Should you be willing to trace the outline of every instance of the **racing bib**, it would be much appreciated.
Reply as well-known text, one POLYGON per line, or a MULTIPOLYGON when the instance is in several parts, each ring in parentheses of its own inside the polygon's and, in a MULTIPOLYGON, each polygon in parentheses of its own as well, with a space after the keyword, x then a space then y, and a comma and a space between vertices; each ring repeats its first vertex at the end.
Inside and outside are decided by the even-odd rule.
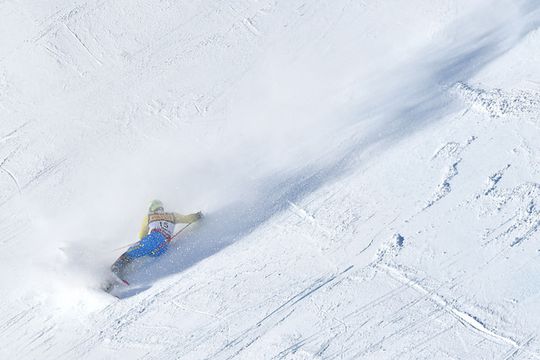
POLYGON ((161 214, 152 214, 148 216, 148 223, 149 233, 153 230, 158 230, 168 237, 172 237, 174 230, 175 224, 174 219, 174 215, 169 213, 165 213, 161 214))

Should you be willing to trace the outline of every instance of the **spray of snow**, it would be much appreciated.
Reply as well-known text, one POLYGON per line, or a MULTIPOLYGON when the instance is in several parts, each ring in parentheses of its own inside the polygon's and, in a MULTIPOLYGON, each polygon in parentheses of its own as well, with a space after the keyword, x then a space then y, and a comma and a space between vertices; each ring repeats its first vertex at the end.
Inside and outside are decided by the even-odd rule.
MULTIPOLYGON (((47 162, 58 164, 58 171, 49 168, 48 177, 35 186, 22 187, 21 203, 30 226, 18 242, 15 259, 5 261, 17 275, 8 282, 10 286, 43 293, 56 293, 61 307, 65 301, 76 305, 98 286, 108 266, 121 253, 114 248, 133 242, 148 201, 154 198, 163 199, 168 209, 184 212, 203 210, 209 223, 207 242, 223 236, 224 245, 234 242, 288 204, 288 197, 300 196, 337 175, 324 170, 341 166, 341 161, 378 141, 406 134, 437 116, 435 109, 442 109, 440 95, 445 87, 474 75, 466 61, 487 62, 513 45, 527 29, 515 29, 522 6, 491 8, 486 23, 479 22, 460 33, 438 33, 449 24, 442 22, 429 34, 415 21, 408 21, 408 33, 400 25, 385 29, 385 36, 356 41, 366 28, 352 27, 358 19, 346 18, 330 27, 325 35, 331 48, 318 41, 310 42, 303 50, 292 35, 274 33, 281 43, 269 41, 260 57, 251 59, 254 65, 239 77, 234 63, 224 64, 222 72, 236 76, 234 87, 223 80, 207 112, 195 119, 181 116, 172 119, 163 109, 147 113, 148 104, 141 104, 143 96, 168 98, 184 94, 172 85, 160 91, 160 72, 137 75, 116 81, 113 73, 100 90, 64 91, 86 75, 66 76, 63 67, 52 67, 49 75, 42 74, 25 95, 32 101, 49 92, 63 97, 49 97, 30 113, 31 117, 45 119, 28 132, 28 139, 36 140, 24 145, 47 154, 35 162, 22 158, 34 166, 47 162), (422 49, 435 35, 441 37, 441 49, 422 49), (322 177, 300 189, 302 181, 315 174, 322 177), (58 87, 50 90, 39 83, 52 83, 58 87), (302 53, 290 54, 292 44, 302 53), (498 31, 492 31, 502 23, 507 24, 498 31), (457 44, 442 52, 449 43, 457 44), (390 57, 387 48, 394 48, 390 57)), ((10 73, 3 77, 2 83, 30 81, 20 73, 10 73)), ((385 28, 394 14, 388 12, 388 19, 373 19, 373 28, 385 28)), ((198 69, 198 83, 213 82, 212 74, 205 76, 205 67, 198 69)), ((464 21, 477 14, 476 5, 464 10, 464 21)), ((319 24, 310 24, 310 28, 298 29, 299 33, 311 33, 319 24)), ((414 10, 402 15, 409 20, 416 19, 414 10)), ((73 39, 74 30, 66 26, 57 33, 69 30, 73 39)), ((70 64, 69 56, 58 61, 70 64)), ((450 29, 460 29, 460 21, 450 29)))

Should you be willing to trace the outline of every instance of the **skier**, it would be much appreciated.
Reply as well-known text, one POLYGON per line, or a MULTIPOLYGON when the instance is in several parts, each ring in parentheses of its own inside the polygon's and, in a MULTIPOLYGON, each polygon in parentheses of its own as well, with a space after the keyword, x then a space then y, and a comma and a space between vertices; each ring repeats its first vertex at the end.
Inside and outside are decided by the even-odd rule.
POLYGON ((177 213, 168 213, 164 211, 163 203, 159 200, 153 200, 150 204, 148 214, 144 219, 142 227, 139 233, 139 241, 133 245, 123 254, 119 257, 111 267, 112 272, 126 283, 123 279, 123 272, 126 266, 136 258, 147 256, 156 257, 161 255, 166 251, 174 233, 175 225, 179 223, 185 223, 189 224, 198 220, 203 216, 200 211, 196 213, 185 215, 177 213))

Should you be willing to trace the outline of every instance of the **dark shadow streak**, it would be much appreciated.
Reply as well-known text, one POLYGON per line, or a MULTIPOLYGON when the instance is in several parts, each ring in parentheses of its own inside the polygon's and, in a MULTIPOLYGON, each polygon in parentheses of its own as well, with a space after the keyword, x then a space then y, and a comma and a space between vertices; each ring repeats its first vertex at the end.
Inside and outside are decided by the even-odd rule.
MULTIPOLYGON (((524 35, 538 27, 540 21, 531 21, 513 41, 505 41, 505 33, 496 29, 481 34, 471 39, 466 44, 459 44, 439 52, 438 57, 430 58, 428 53, 425 67, 435 69, 426 79, 422 86, 411 89, 407 82, 400 87, 402 101, 407 105, 388 109, 387 104, 381 103, 368 111, 383 122, 370 133, 354 141, 336 161, 318 169, 312 165, 285 176, 276 176, 265 179, 252 196, 252 200, 237 203, 210 214, 197 225, 190 227, 171 247, 168 253, 155 261, 149 263, 136 270, 138 280, 134 287, 119 292, 119 298, 126 298, 137 294, 151 287, 153 283, 160 279, 183 271, 218 252, 254 231, 260 225, 279 212, 288 208, 290 202, 297 202, 326 183, 344 175, 354 165, 358 165, 360 154, 374 146, 383 148, 385 143, 390 142, 408 135, 439 119, 452 110, 450 105, 452 101, 446 94, 448 89, 457 82, 469 79, 487 64, 511 49, 524 35)), ((360 111, 347 116, 352 119, 361 118, 360 111)), ((537 10, 539 5, 530 6, 537 10)))

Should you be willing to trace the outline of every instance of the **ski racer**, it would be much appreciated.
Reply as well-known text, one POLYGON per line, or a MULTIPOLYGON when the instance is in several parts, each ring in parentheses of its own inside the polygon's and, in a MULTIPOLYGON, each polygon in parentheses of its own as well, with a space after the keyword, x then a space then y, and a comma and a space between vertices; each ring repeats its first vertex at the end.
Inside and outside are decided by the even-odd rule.
POLYGON ((203 216, 200 211, 192 214, 186 215, 170 212, 165 212, 163 204, 160 200, 153 200, 150 204, 148 214, 143 221, 142 227, 139 233, 139 241, 133 245, 123 254, 119 257, 111 267, 112 272, 122 279, 123 271, 127 264, 134 260, 133 259, 145 256, 157 257, 166 252, 169 243, 172 239, 174 232, 175 225, 179 223, 185 223, 189 224, 198 220, 203 216))

